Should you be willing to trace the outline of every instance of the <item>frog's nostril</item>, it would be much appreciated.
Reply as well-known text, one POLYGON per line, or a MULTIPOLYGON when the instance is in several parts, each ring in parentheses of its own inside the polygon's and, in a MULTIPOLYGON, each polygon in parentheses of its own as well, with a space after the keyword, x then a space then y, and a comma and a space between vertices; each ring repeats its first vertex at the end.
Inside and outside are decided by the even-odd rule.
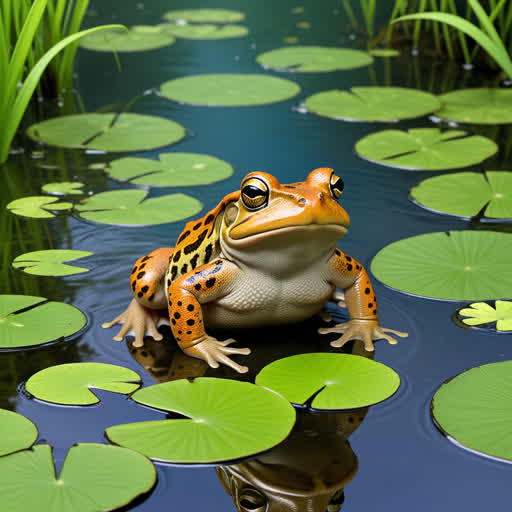
POLYGON ((306 203, 306 199, 305 198, 301 198, 298 202, 298 204, 303 205, 306 203))

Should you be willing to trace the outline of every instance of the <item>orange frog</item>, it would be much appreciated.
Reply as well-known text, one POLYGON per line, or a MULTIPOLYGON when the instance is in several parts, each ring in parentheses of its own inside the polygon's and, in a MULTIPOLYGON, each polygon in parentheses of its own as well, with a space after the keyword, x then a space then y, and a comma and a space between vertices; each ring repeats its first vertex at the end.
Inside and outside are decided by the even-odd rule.
POLYGON ((319 333, 341 333, 340 337, 330 343, 334 347, 340 347, 353 338, 363 340, 366 350, 373 351, 373 340, 383 338, 394 344, 398 343, 388 333, 404 337, 408 334, 379 327, 376 298, 366 271, 357 261, 336 248, 336 242, 346 234, 350 217, 337 202, 343 191, 343 182, 330 168, 320 168, 311 172, 305 182, 282 185, 271 174, 253 171, 242 180, 241 190, 228 194, 217 207, 198 220, 187 223, 174 248, 160 248, 137 260, 131 274, 130 283, 134 298, 125 312, 111 322, 102 325, 107 328, 115 324, 124 324, 114 340, 120 340, 133 328, 136 346, 142 346, 145 333, 161 340, 157 327, 163 309, 168 309, 171 328, 176 341, 186 354, 203 359, 213 368, 222 363, 244 373, 248 368, 238 365, 229 356, 235 354, 249 354, 249 350, 228 346, 236 340, 219 341, 205 332, 205 326, 229 328, 258 326, 298 322, 320 312, 328 301, 341 299, 335 288, 344 289, 346 305, 351 317, 350 321, 327 328, 319 329, 319 333))

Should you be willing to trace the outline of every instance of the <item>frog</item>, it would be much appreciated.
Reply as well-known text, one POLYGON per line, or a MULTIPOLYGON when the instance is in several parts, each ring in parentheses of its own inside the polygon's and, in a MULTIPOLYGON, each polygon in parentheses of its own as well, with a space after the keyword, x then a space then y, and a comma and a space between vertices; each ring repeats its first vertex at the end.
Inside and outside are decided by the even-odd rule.
POLYGON ((251 172, 244 177, 239 190, 227 194, 218 205, 201 218, 187 223, 173 247, 158 248, 139 258, 133 266, 130 277, 130 286, 133 298, 127 309, 113 320, 101 325, 105 328, 123 324, 114 340, 121 341, 125 335, 134 332, 134 347, 143 346, 145 334, 161 341, 163 337, 158 328, 163 316, 167 318, 174 338, 185 354, 204 360, 212 369, 224 364, 241 373, 247 372, 248 368, 237 363, 232 357, 250 354, 250 349, 233 347, 235 339, 219 340, 207 333, 206 328, 249 328, 296 323, 322 313, 327 303, 333 301, 348 309, 350 319, 330 327, 319 327, 318 333, 340 335, 329 344, 336 349, 355 339, 362 340, 366 351, 374 351, 373 340, 384 339, 395 346, 398 337, 406 337, 407 333, 381 327, 379 323, 377 300, 368 274, 363 265, 337 247, 338 242, 348 231, 350 219, 340 202, 345 183, 331 168, 321 167, 310 172, 305 181, 282 185, 272 174, 261 171, 251 172))

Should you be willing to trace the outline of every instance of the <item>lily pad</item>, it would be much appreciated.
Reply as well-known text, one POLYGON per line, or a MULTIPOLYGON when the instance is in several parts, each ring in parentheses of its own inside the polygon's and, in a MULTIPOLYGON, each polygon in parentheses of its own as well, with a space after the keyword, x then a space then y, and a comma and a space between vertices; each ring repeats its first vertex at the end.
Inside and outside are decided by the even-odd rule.
POLYGON ((107 169, 107 173, 111 178, 139 185, 154 186, 187 186, 209 184, 228 178, 233 174, 233 169, 229 163, 208 155, 189 153, 167 153, 159 155, 159 161, 144 158, 126 157, 112 161, 107 169))
POLYGON ((21 216, 32 218, 52 218, 56 216, 49 210, 68 210, 72 208, 72 203, 64 202, 59 202, 58 198, 54 198, 46 196, 30 196, 14 200, 7 204, 6 208, 14 214, 21 216))
POLYGON ((60 196, 61 195, 80 195, 84 194, 84 190, 80 190, 84 187, 84 184, 80 182, 58 182, 54 183, 50 183, 42 186, 42 191, 47 194, 60 196))
POLYGON ((22 450, 30 448, 37 439, 38 435, 37 429, 33 422, 21 415, 4 409, 0 409, 0 457, 22 450))
POLYGON ((491 140, 485 137, 473 135, 460 130, 451 130, 443 132, 436 128, 420 128, 407 131, 393 130, 385 130, 366 136, 355 144, 355 151, 364 159, 386 166, 414 170, 442 170, 458 168, 478 164, 498 151, 498 146, 491 140))
POLYGON ((395 393, 401 383, 397 373, 387 366, 364 357, 348 354, 312 353, 292 356, 275 361, 263 368, 256 378, 256 384, 272 389, 282 395, 295 405, 307 405, 314 409, 329 410, 351 409, 365 407, 381 402, 395 393))
POLYGON ((269 68, 282 71, 301 72, 326 72, 352 69, 367 66, 373 62, 373 58, 368 53, 358 50, 334 47, 312 46, 288 46, 266 52, 259 55, 256 60, 261 65, 265 68, 269 68))
POLYGON ((175 222, 191 216, 199 212, 202 208, 202 204, 197 200, 185 194, 173 194, 145 199, 149 191, 141 190, 117 190, 96 194, 85 199, 75 207, 81 217, 95 222, 125 226, 154 225, 175 222))
POLYGON ((300 87, 292 81, 261 74, 203 74, 184 77, 168 81, 161 85, 160 91, 162 96, 177 102, 195 105, 218 106, 247 106, 269 104, 287 100, 297 95, 300 91, 300 87))
POLYGON ((144 30, 139 27, 126 31, 114 29, 101 31, 82 38, 80 46, 89 50, 107 52, 134 52, 151 50, 165 47, 171 45, 175 42, 175 37, 167 31, 153 30, 144 30))
POLYGON ((191 419, 178 419, 143 422, 114 426, 106 429, 106 435, 111 442, 133 449, 158 461, 185 463, 211 463, 241 458, 261 452, 278 444, 288 436, 295 421, 295 411, 288 401, 275 393, 249 383, 224 379, 198 378, 192 381, 183 379, 156 385, 139 390, 131 398, 137 402, 151 407, 184 415, 191 419))
POLYGON ((373 49, 369 51, 369 54, 375 57, 395 57, 400 55, 400 51, 390 48, 382 48, 380 49, 376 48, 378 49, 373 49))
POLYGON ((442 109, 436 112, 436 116, 446 119, 459 122, 478 124, 503 124, 512 122, 512 90, 504 88, 472 88, 468 89, 458 90, 443 94, 439 96, 442 104, 442 109))
POLYGON ((398 87, 353 87, 349 91, 333 90, 317 93, 305 99, 305 105, 309 111, 322 116, 338 119, 353 121, 371 121, 394 122, 403 119, 408 119, 423 116, 440 108, 440 103, 436 96, 423 91, 398 87))
POLYGON ((86 325, 86 319, 82 312, 73 306, 65 303, 49 301, 43 297, 19 295, 0 295, 0 349, 15 349, 40 345, 59 340, 72 335, 81 330, 86 325))
POLYGON ((92 252, 84 251, 55 249, 57 250, 45 250, 26 253, 16 257, 12 264, 14 268, 20 269, 29 274, 47 276, 63 276, 81 273, 89 271, 89 269, 65 264, 65 262, 83 258, 94 254, 92 252))
POLYGON ((70 448, 59 475, 57 476, 50 445, 37 445, 31 450, 22 451, 9 456, 0 458, 0 476, 2 483, 2 491, 0 502, 2 509, 11 512, 25 512, 31 510, 59 512, 93 512, 113 510, 128 504, 138 496, 149 491, 153 486, 156 480, 155 468, 147 458, 131 450, 102 444, 85 443, 76 445, 70 448))
POLYGON ((169 145, 182 139, 185 135, 185 130, 180 124, 164 118, 132 113, 94 113, 63 116, 47 120, 33 125, 28 128, 27 133, 35 141, 60 147, 119 152, 126 151, 141 151, 169 145))
POLYGON ((451 440, 471 450, 512 462, 512 434, 510 430, 510 425, 512 421, 512 360, 495 363, 487 364, 470 369, 445 382, 436 392, 432 401, 432 413, 437 426, 451 440))
POLYGON ((459 310, 458 314, 461 321, 468 326, 478 326, 483 327, 487 324, 496 330, 501 332, 512 331, 512 301, 496 300, 493 308, 489 303, 484 302, 472 303, 467 307, 459 310))
POLYGON ((447 300, 466 301, 498 298, 508 296, 512 287, 512 274, 510 270, 510 256, 512 252, 512 234, 487 231, 451 231, 446 233, 429 233, 397 241, 380 250, 371 262, 371 270, 375 277, 391 288, 411 294, 420 296, 447 300))
POLYGON ((25 383, 25 390, 38 399, 48 402, 65 405, 79 405, 83 406, 95 404, 100 401, 90 389, 99 389, 124 394, 128 394, 138 389, 141 384, 140 376, 135 372, 126 368, 109 364, 87 362, 89 363, 71 363, 58 365, 46 368, 32 375, 25 383))
POLYGON ((419 205, 434 211, 467 218, 475 217, 484 208, 484 217, 506 219, 512 218, 512 172, 496 171, 487 171, 484 173, 464 172, 433 177, 423 181, 410 190, 411 196, 419 205))
POLYGON ((186 24, 182 25, 172 24, 163 24, 159 26, 163 32, 179 38, 205 40, 224 39, 240 37, 246 36, 249 32, 247 27, 239 25, 227 25, 205 24, 194 25, 186 24))
POLYGON ((165 20, 174 21, 182 21, 196 23, 235 23, 245 19, 245 14, 239 11, 226 9, 208 9, 196 9, 174 10, 166 12, 163 16, 165 20))

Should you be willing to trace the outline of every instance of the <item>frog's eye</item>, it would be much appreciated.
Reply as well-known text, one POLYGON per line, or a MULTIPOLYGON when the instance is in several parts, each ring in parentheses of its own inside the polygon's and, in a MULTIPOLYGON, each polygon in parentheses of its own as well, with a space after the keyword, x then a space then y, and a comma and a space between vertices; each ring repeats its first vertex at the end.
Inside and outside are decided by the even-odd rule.
POLYGON ((241 190, 241 198, 244 205, 248 210, 257 210, 267 205, 269 194, 268 184, 257 178, 251 178, 243 183, 241 190))
POLYGON ((335 199, 339 199, 343 191, 344 187, 344 183, 342 179, 334 174, 331 175, 330 182, 330 189, 332 194, 335 199))

